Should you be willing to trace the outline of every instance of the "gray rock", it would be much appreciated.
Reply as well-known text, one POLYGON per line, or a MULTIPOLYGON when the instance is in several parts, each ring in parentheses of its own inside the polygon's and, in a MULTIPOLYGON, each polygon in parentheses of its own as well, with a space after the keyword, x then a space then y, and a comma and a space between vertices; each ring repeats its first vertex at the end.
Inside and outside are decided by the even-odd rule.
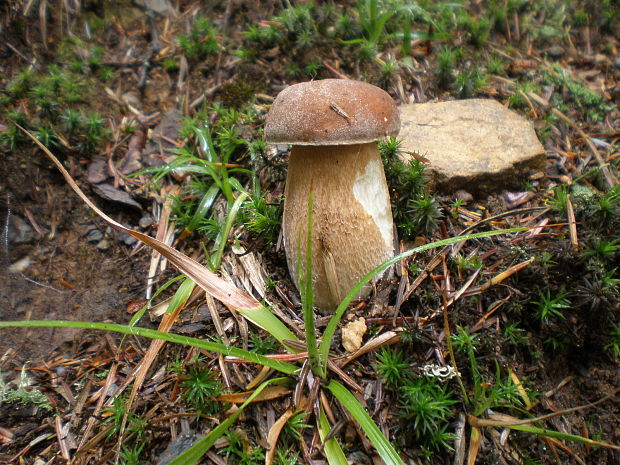
POLYGON ((90 183, 95 184, 101 183, 106 180, 109 176, 108 167, 108 160, 104 157, 97 157, 89 164, 88 169, 87 179, 90 183))
POLYGON ((104 237, 103 233, 95 227, 91 227, 88 231, 86 235, 86 239, 90 242, 92 243, 96 243, 102 240, 104 237))
POLYGON ((137 239, 133 236, 123 230, 119 230, 114 233, 118 241, 128 246, 132 246, 137 243, 137 239))
POLYGON ((150 215, 146 215, 142 217, 141 217, 139 221, 139 226, 144 229, 149 227, 154 224, 154 220, 150 215))
POLYGON ((146 8, 156 13, 160 14, 164 14, 170 11, 173 11, 171 6, 168 0, 143 0, 143 3, 146 8))
POLYGON ((546 158, 544 149, 538 139, 530 122, 515 112, 507 109, 496 100, 471 99, 445 102, 401 105, 400 109, 402 125, 399 137, 404 139, 402 150, 414 152, 430 160, 429 170, 433 176, 434 188, 447 192, 463 189, 474 194, 484 194, 522 187, 523 183, 532 172, 544 171, 546 158))
POLYGON ((111 185, 106 183, 101 184, 93 185, 93 189, 96 194, 105 199, 110 201, 115 202, 138 209, 138 210, 142 210, 142 206, 137 202, 124 190, 118 189, 111 185))
POLYGON ((564 48, 562 46, 558 45, 553 45, 546 50, 547 55, 552 58, 561 58, 566 52, 564 48))
POLYGON ((35 238, 35 233, 33 228, 23 219, 19 216, 12 214, 9 223, 7 230, 7 240, 10 245, 25 244, 32 242, 35 238))
POLYGON ((159 125, 152 131, 151 138, 147 143, 143 152, 143 160, 150 166, 163 166, 166 162, 166 158, 176 156, 175 151, 177 147, 170 141, 174 141, 178 138, 182 122, 182 116, 179 110, 172 108, 165 113, 159 125))
POLYGON ((184 432, 178 436, 175 440, 171 441, 166 448, 157 459, 155 463, 158 465, 166 465, 172 461, 191 446, 204 437, 204 434, 197 434, 190 431, 188 432, 184 432))
POLYGON ((373 462, 371 458, 368 455, 361 451, 353 451, 347 455, 347 460, 349 464, 354 465, 371 465, 373 462))
POLYGON ((110 244, 108 240, 107 239, 103 239, 96 244, 96 248, 100 250, 106 250, 110 248, 110 244))

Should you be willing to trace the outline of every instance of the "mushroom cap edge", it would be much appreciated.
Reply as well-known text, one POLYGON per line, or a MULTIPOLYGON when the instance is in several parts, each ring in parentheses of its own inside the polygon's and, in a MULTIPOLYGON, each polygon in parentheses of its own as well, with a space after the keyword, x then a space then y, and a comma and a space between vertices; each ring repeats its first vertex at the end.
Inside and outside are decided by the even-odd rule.
POLYGON ((296 84, 285 88, 276 98, 267 116, 265 128, 265 135, 268 142, 299 145, 342 145, 366 143, 392 136, 396 136, 400 129, 400 119, 396 104, 387 92, 367 82, 342 79, 326 79, 296 84))

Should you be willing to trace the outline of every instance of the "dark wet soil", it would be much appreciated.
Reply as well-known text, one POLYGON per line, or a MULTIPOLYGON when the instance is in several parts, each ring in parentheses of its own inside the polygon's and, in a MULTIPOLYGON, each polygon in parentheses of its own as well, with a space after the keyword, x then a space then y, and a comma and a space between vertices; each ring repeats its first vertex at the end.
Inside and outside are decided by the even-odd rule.
MULTIPOLYGON (((27 160, 13 155, 3 160, 0 168, 2 205, 3 244, 0 277, 0 320, 69 320, 126 322, 130 317, 125 310, 129 300, 144 297, 149 253, 143 249, 131 255, 133 249, 117 241, 116 237, 107 231, 105 225, 91 212, 41 156, 35 160, 27 160), (108 243, 110 248, 102 250, 88 240, 87 233, 93 229, 99 230, 108 243), (26 237, 14 238, 16 229, 26 229, 26 237), (29 263, 24 270, 11 269, 17 263, 29 263), (30 215, 36 226, 29 219, 30 215)), ((45 358, 55 347, 82 337, 82 332, 71 329, 17 329, 3 330, 0 340, 0 356, 9 353, 17 365, 26 361, 45 358)), ((138 218, 130 212, 118 211, 119 221, 136 222, 138 218)), ((115 206, 103 203, 101 207, 114 210, 115 206)))

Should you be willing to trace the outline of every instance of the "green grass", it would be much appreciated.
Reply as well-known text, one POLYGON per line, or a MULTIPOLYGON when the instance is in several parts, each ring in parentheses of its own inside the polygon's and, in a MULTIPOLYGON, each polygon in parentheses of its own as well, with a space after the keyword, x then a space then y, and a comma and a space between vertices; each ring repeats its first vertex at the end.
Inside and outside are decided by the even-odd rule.
POLYGON ((418 233, 426 233, 434 230, 442 216, 439 206, 433 196, 425 193, 426 176, 424 164, 414 158, 410 158, 407 162, 403 162, 399 157, 401 141, 391 138, 386 141, 379 142, 378 146, 381 154, 390 194, 393 218, 400 234, 404 237, 410 237, 418 233))
MULTIPOLYGON (((30 69, 23 69, 5 84, 5 90, 2 96, 2 109, 0 114, 8 125, 8 130, 0 134, 0 147, 10 150, 14 150, 21 145, 28 142, 16 127, 18 125, 32 130, 40 141, 48 147, 59 147, 61 139, 65 140, 71 148, 83 155, 95 154, 110 135, 102 116, 90 110, 88 103, 96 83, 90 68, 74 70, 69 65, 51 64, 37 73, 30 69)), ((108 73, 108 79, 112 79, 112 74, 108 73)))
POLYGON ((605 349, 609 351, 614 359, 616 360, 620 359, 620 324, 611 324, 611 330, 609 334, 610 339, 610 343, 605 346, 605 349))
POLYGON ((184 372, 180 374, 181 384, 181 397, 189 408, 195 411, 199 414, 214 415, 220 411, 221 404, 213 398, 223 393, 223 387, 217 378, 216 373, 209 368, 204 360, 199 357, 190 361, 186 366, 184 372))
POLYGON ((434 378, 422 377, 407 379, 399 389, 399 413, 402 423, 404 444, 410 445, 415 444, 420 447, 424 456, 428 459, 434 453, 444 450, 452 450, 451 444, 454 440, 454 435, 448 432, 450 421, 454 418, 457 401, 453 393, 449 390, 447 385, 443 385, 434 378))
POLYGON ((251 443, 251 442, 246 434, 240 431, 230 429, 223 437, 228 440, 228 445, 221 450, 221 451, 228 462, 237 465, 260 465, 264 463, 265 459, 265 452, 263 448, 257 445, 251 443))
POLYGON ((383 347, 377 355, 376 372, 381 377, 388 387, 395 389, 402 387, 410 377, 410 364, 406 362, 404 353, 399 349, 394 349, 383 347))
POLYGON ((557 106, 575 108, 579 110, 591 121, 601 121, 606 113, 607 108, 603 101, 603 96, 587 87, 585 84, 570 76, 568 72, 558 64, 552 64, 545 70, 544 79, 544 83, 556 86, 559 92, 554 95, 552 102, 557 106))
POLYGON ((194 61, 206 58, 207 56, 215 54, 220 48, 217 35, 218 31, 216 27, 209 18, 203 17, 196 17, 193 22, 188 34, 178 36, 177 41, 179 48, 189 59, 194 61))
POLYGON ((275 202, 269 202, 265 194, 261 193, 259 181, 255 177, 253 193, 243 205, 241 210, 240 219, 244 226, 254 238, 261 238, 268 244, 275 244, 277 240, 280 230, 282 221, 281 205, 281 200, 277 198, 275 202))
POLYGON ((546 291, 539 294, 539 299, 533 302, 535 309, 535 316, 541 323, 545 324, 555 319, 565 319, 564 311, 571 308, 571 304, 568 298, 568 294, 564 292, 553 294, 548 288, 546 291))

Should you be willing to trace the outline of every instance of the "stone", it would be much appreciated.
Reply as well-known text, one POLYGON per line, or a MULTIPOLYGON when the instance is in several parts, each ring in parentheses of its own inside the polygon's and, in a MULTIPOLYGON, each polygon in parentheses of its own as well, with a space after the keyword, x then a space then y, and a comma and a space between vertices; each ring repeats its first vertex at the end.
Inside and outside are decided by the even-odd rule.
POLYGON ((8 226, 5 231, 7 241, 9 245, 28 244, 35 240, 35 231, 22 217, 12 214, 8 222, 8 226))
POLYGON ((107 239, 103 239, 96 244, 96 248, 99 250, 107 250, 110 248, 110 244, 108 240, 107 239))
POLYGON ((153 225, 155 221, 153 217, 149 215, 145 215, 140 218, 139 223, 140 228, 146 229, 147 228, 153 225))
POLYGON ((123 230, 118 230, 120 231, 115 231, 114 234, 117 240, 118 241, 130 247, 136 244, 138 240, 133 236, 123 230))
POLYGON ((146 8, 158 14, 163 14, 174 11, 173 10, 168 0, 143 0, 143 3, 146 8))
POLYGON ((116 188, 112 185, 105 183, 93 185, 93 191, 102 198, 110 201, 119 203, 142 211, 142 206, 130 196, 130 194, 123 190, 116 188))
MULTIPOLYGON (((516 112, 508 109, 495 100, 485 99, 470 99, 435 103, 409 104, 400 106, 402 127, 399 137, 403 139, 402 151, 419 154, 429 160, 429 171, 432 176, 431 188, 446 192, 452 192, 463 189, 473 194, 488 194, 510 189, 520 189, 530 174, 545 170, 546 157, 544 148, 538 139, 531 123, 516 112)), ((405 153, 403 159, 412 156, 405 153)))
POLYGON ((182 116, 180 111, 173 107, 165 113, 160 123, 152 132, 150 139, 147 143, 142 153, 143 161, 150 166, 161 166, 165 164, 167 159, 176 156, 176 150, 178 147, 173 143, 179 136, 182 123, 182 116))
POLYGON ((546 50, 547 55, 552 58, 557 59, 562 57, 566 52, 564 48, 562 46, 558 45, 553 45, 546 50))
POLYGON ((86 235, 86 239, 91 243, 96 243, 102 240, 103 240, 104 236, 102 232, 100 230, 93 226, 87 231, 86 235))
POLYGON ((110 176, 108 170, 108 162, 106 157, 97 157, 92 160, 88 167, 87 180, 92 184, 98 184, 103 182, 110 176))
POLYGON ((354 352, 360 348, 362 344, 363 336, 367 330, 367 328, 364 317, 350 322, 342 327, 342 345, 348 353, 354 352))
POLYGON ((13 263, 8 267, 8 272, 11 273, 22 273, 31 265, 32 261, 30 257, 25 257, 21 259, 20 259, 13 263))

